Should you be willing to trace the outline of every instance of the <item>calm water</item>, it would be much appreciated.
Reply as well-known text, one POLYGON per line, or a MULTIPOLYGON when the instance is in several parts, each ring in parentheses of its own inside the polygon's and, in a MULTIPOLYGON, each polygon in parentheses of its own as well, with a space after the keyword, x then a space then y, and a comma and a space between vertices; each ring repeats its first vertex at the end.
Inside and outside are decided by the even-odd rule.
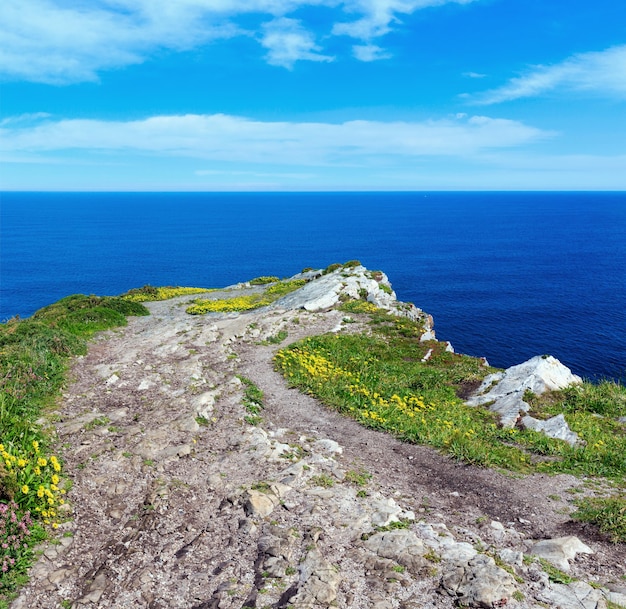
POLYGON ((511 366, 537 354, 552 353, 579 374, 589 377, 626 378, 626 193, 371 193, 247 194, 3 193, 0 200, 1 260, 0 319, 31 315, 35 310, 71 293, 116 294, 145 284, 220 287, 267 273, 288 277, 306 267, 324 267, 333 262, 358 258, 366 267, 386 271, 400 299, 411 301, 434 316, 438 338, 451 341, 458 351, 487 358, 494 366, 511 366))

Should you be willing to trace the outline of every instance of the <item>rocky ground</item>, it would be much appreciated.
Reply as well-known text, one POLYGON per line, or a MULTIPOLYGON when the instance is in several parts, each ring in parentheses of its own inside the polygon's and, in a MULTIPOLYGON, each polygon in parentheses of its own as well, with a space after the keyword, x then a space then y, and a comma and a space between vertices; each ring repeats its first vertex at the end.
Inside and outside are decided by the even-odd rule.
POLYGON ((127 327, 103 335, 93 342, 87 356, 75 360, 71 382, 59 406, 56 426, 67 473, 74 484, 70 492, 71 518, 60 527, 58 540, 47 547, 12 609, 49 609, 61 607, 227 609, 304 607, 403 608, 470 606, 495 607, 507 604, 523 609, 546 607, 601 609, 609 600, 626 606, 625 551, 604 541, 593 528, 570 520, 572 490, 587 491, 591 482, 568 476, 518 476, 462 465, 428 448, 405 444, 328 410, 312 398, 288 387, 282 376, 273 370, 272 357, 280 345, 262 344, 265 338, 287 330, 288 341, 328 331, 360 331, 360 323, 342 324, 342 312, 273 309, 242 314, 191 316, 185 313, 186 298, 148 304, 152 316, 130 319, 127 327), (238 375, 252 380, 266 395, 260 424, 248 424, 242 398, 244 389, 238 375), (540 554, 577 580, 572 583, 558 583, 531 554, 540 554))

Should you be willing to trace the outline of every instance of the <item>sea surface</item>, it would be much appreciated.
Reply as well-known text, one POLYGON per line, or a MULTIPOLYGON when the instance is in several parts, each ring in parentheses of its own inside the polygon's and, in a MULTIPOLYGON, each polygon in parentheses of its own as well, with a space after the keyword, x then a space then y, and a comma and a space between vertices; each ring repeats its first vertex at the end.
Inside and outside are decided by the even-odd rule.
POLYGON ((492 365, 508 367, 538 354, 553 354, 582 377, 626 380, 626 193, 486 193, 1 193, 0 198, 0 320, 30 316, 35 310, 72 293, 114 295, 144 284, 222 287, 261 275, 291 276, 306 267, 322 268, 331 263, 357 259, 371 269, 386 271, 400 300, 412 302, 434 316, 438 339, 451 341, 457 351, 487 358, 492 365))

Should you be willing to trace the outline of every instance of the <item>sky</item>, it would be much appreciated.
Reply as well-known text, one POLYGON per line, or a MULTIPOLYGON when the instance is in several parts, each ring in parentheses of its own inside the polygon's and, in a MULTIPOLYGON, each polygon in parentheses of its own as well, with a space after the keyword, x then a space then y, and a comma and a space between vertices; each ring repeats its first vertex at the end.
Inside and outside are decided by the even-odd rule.
POLYGON ((0 5, 0 189, 24 191, 197 191, 626 190, 626 1, 620 0, 220 0, 1 0, 0 5))

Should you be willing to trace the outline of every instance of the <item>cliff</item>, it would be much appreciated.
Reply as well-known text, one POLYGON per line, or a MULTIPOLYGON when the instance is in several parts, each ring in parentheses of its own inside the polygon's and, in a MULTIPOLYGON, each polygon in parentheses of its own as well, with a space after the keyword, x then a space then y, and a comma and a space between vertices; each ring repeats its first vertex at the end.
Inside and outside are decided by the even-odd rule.
MULTIPOLYGON (((609 601, 626 606, 626 589, 618 584, 624 573, 624 552, 589 526, 571 519, 568 496, 593 492, 579 477, 566 473, 551 475, 531 467, 524 475, 475 465, 451 455, 450 445, 436 449, 410 441, 410 429, 393 428, 395 419, 376 423, 387 411, 370 406, 356 414, 322 405, 317 384, 298 391, 296 360, 282 361, 295 353, 304 355, 307 337, 332 336, 337 341, 368 337, 369 352, 351 351, 321 382, 327 390, 341 373, 356 379, 344 390, 362 398, 373 362, 397 335, 415 348, 415 356, 403 356, 409 366, 422 366, 432 375, 471 369, 472 381, 447 375, 441 389, 455 407, 478 413, 490 405, 505 421, 502 430, 551 420, 529 416, 530 395, 580 382, 551 358, 538 358, 519 370, 492 371, 484 362, 454 354, 449 343, 437 343, 431 317, 413 305, 398 302, 386 276, 354 264, 323 272, 310 270, 287 280, 295 290, 267 300, 266 282, 241 283, 228 289, 145 303, 152 315, 131 319, 126 327, 98 335, 86 355, 75 359, 69 384, 53 418, 70 480, 71 519, 60 525, 58 543, 47 546, 12 609, 74 607, 220 608, 348 607, 370 609, 511 605, 523 609, 550 607, 602 609, 609 601), (188 308, 239 297, 245 311, 189 315, 188 308), (294 341, 304 347, 284 351, 283 360, 276 353, 294 341), (454 402, 455 391, 473 407, 454 402)), ((436 417, 433 408, 416 396, 413 411, 436 417)), ((410 398, 379 395, 376 400, 400 407, 410 398)), ((567 436, 573 446, 581 439, 567 436)))

